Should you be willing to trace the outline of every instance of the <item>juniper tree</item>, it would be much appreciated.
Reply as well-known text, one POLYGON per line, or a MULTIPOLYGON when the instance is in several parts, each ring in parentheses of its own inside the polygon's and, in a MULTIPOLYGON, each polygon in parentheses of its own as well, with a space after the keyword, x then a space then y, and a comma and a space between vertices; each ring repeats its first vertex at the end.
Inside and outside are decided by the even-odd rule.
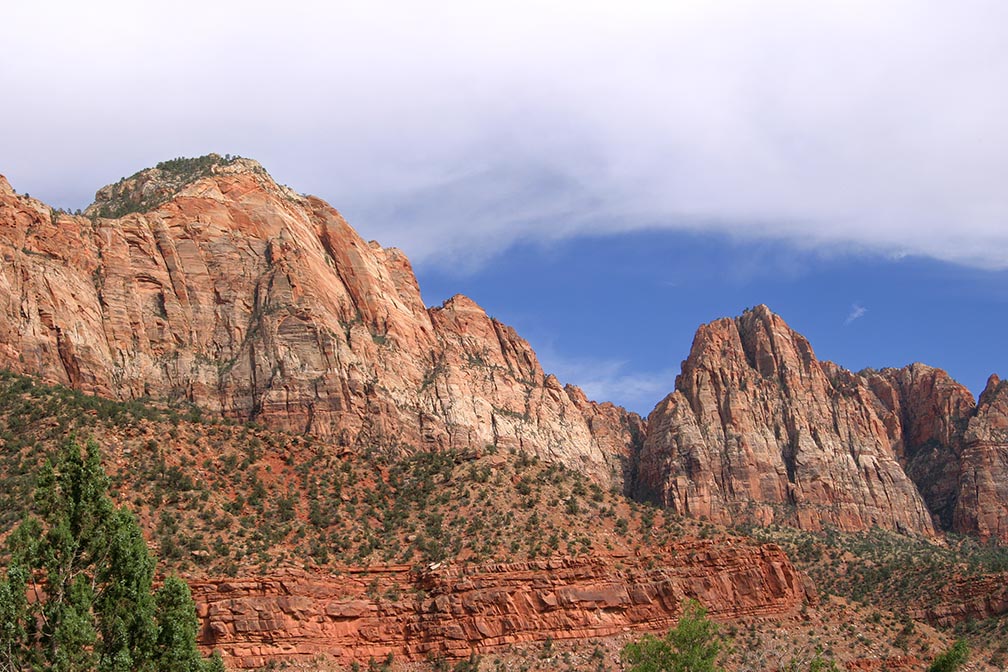
POLYGON ((683 613, 676 626, 672 628, 661 638, 648 634, 638 641, 628 643, 621 651, 621 656, 631 672, 723 672, 723 668, 717 663, 724 644, 717 625, 708 619, 706 609, 695 600, 687 600, 684 605, 683 613))
POLYGON ((195 645, 195 611, 187 589, 179 591, 179 579, 168 579, 156 596, 152 591, 155 564, 132 513, 114 505, 107 494, 108 479, 102 468, 97 445, 92 440, 84 451, 72 441, 44 465, 38 476, 33 501, 34 514, 28 515, 8 540, 10 563, 0 584, 0 670, 36 669, 69 672, 92 670, 113 672, 166 670, 192 672, 220 668, 220 660, 203 661, 195 645))

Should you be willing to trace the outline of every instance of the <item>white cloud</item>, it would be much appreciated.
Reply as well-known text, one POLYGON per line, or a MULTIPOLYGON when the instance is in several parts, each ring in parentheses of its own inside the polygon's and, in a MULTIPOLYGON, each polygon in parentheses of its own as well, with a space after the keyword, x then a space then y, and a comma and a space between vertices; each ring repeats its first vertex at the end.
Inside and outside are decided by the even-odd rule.
POLYGON ((518 240, 541 240, 649 227, 714 230, 752 238, 773 237, 813 248, 850 247, 895 255, 924 255, 983 267, 1008 268, 1008 88, 1007 4, 997 0, 964 0, 957 3, 770 0, 653 3, 553 2, 324 3, 204 2, 182 0, 166 5, 116 1, 15 3, 6 10, 0 52, 0 86, 8 103, 0 112, 0 167, 15 187, 71 207, 82 206, 100 185, 169 156, 217 151, 255 156, 281 181, 328 198, 368 235, 404 247, 419 263, 474 263, 518 240))
POLYGON ((846 317, 844 324, 848 325, 861 318, 867 313, 867 309, 859 304, 856 303, 852 305, 850 313, 846 317))

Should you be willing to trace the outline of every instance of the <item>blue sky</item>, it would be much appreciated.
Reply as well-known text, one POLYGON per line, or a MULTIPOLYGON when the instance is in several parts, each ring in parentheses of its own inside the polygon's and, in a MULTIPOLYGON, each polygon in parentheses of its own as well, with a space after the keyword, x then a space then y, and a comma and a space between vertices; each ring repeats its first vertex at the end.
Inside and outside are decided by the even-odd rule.
POLYGON ((1008 331, 1008 272, 976 269, 919 257, 893 258, 875 254, 824 254, 797 249, 783 241, 734 240, 724 235, 647 231, 615 236, 586 237, 556 244, 515 246, 475 272, 457 273, 439 266, 420 265, 418 274, 425 302, 436 305, 456 292, 470 294, 492 315, 512 325, 534 346, 546 370, 582 386, 595 399, 612 400, 645 415, 671 390, 698 325, 764 302, 810 340, 819 358, 832 360, 850 369, 897 367, 919 361, 945 370, 978 394, 991 372, 1008 373, 1004 334, 1008 331))
POLYGON ((167 158, 225 152, 259 159, 278 181, 329 200, 364 236, 404 249, 413 261, 429 304, 465 292, 530 340, 548 370, 590 392, 646 413, 670 388, 698 324, 764 302, 810 339, 818 354, 853 369, 922 362, 945 368, 976 392, 992 370, 1008 373, 1004 352, 1008 250, 1008 48, 1008 4, 1000 0, 889 0, 680 0, 676 2, 573 0, 327 2, 234 0, 172 2, 38 0, 5 6, 0 55, 0 170, 16 188, 65 208, 85 207, 97 188, 167 158))

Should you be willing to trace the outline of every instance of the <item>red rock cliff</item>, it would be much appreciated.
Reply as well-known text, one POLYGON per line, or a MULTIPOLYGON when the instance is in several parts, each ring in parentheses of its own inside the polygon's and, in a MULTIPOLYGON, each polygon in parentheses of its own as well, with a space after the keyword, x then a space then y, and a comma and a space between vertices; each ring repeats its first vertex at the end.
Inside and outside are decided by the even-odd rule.
POLYGON ((419 574, 403 566, 351 571, 340 577, 295 572, 264 578, 194 582, 192 586, 202 624, 201 644, 224 652, 226 662, 237 667, 257 667, 275 659, 311 661, 321 653, 343 661, 381 659, 391 652, 397 659, 418 660, 436 653, 459 657, 491 651, 514 643, 613 636, 629 630, 662 630, 676 623, 684 598, 698 598, 716 618, 794 615, 809 598, 805 582, 778 547, 698 540, 678 543, 647 558, 623 556, 574 559, 568 558, 479 566, 435 566, 419 574))
POLYGON ((424 307, 410 263, 401 252, 363 241, 335 210, 319 199, 302 196, 276 184, 256 162, 241 159, 214 163, 194 177, 155 167, 101 190, 85 216, 68 216, 12 191, 3 180, 0 205, 0 366, 109 397, 183 399, 230 417, 258 419, 278 428, 330 437, 347 446, 363 444, 392 448, 512 446, 563 462, 604 482, 621 482, 622 465, 641 419, 613 406, 593 404, 544 373, 530 345, 467 298, 456 296, 432 311, 424 307))
POLYGON ((954 514, 953 529, 959 532, 976 535, 984 539, 995 538, 1008 543, 1008 381, 1002 381, 996 376, 991 376, 980 398, 975 415, 969 421, 964 437, 959 478, 959 494, 954 514))
POLYGON ((937 527, 1005 539, 1006 468, 1004 426, 1006 395, 995 379, 977 408, 969 391, 938 370, 917 364, 898 370, 853 374, 831 363, 817 360, 808 342, 763 305, 735 319, 723 319, 700 327, 673 393, 664 399, 648 418, 648 434, 637 463, 639 491, 681 512, 725 522, 747 515, 765 523, 775 520, 814 530, 827 525, 851 531, 875 526, 931 536, 937 527))

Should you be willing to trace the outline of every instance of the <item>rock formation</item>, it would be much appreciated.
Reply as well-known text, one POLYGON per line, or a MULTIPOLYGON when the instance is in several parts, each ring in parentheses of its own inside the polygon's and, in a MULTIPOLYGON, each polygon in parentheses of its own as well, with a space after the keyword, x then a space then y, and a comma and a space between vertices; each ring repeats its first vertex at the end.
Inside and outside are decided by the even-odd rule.
POLYGON ((684 598, 697 598, 708 607, 714 618, 793 616, 810 598, 808 587, 779 548, 698 540, 678 543, 649 558, 626 556, 544 560, 492 565, 463 566, 435 565, 419 573, 402 566, 352 570, 339 577, 295 571, 271 577, 194 582, 192 586, 202 623, 201 644, 222 651, 228 665, 257 668, 274 659, 310 662, 321 654, 343 661, 381 659, 391 653, 397 660, 421 660, 435 654, 458 657, 498 650, 510 644, 554 640, 600 638, 635 630, 661 630, 677 622, 684 598))
POLYGON ((187 402, 233 418, 259 420, 279 429, 316 434, 350 447, 365 445, 392 450, 451 447, 479 450, 489 444, 520 449, 565 463, 608 485, 621 482, 623 463, 641 426, 640 418, 608 404, 596 404, 544 373, 533 351, 512 329, 491 318, 470 299, 458 295, 431 311, 424 306, 409 262, 401 252, 363 241, 335 210, 317 198, 301 196, 275 183, 253 160, 210 158, 165 162, 100 190, 84 216, 70 216, 12 191, 4 179, 0 189, 0 366, 116 399, 148 397, 187 402))
POLYGON ((994 376, 979 403, 944 372, 921 365, 855 374, 815 357, 810 344, 764 306, 701 327, 673 392, 654 409, 647 422, 613 404, 597 403, 544 372, 528 343, 465 296, 455 296, 436 309, 425 308, 410 263, 400 251, 363 241, 331 206, 276 184, 254 160, 211 157, 170 161, 101 189, 84 216, 70 216, 13 191, 0 177, 0 366, 119 400, 147 397, 192 403, 208 411, 293 432, 309 432, 351 450, 365 445, 395 452, 450 447, 478 451, 491 444, 530 452, 689 514, 728 523, 742 516, 764 524, 774 519, 809 529, 833 526, 852 531, 876 526, 923 535, 952 530, 1008 541, 1008 390, 994 376))
POLYGON ((1002 381, 996 376, 991 376, 979 400, 975 415, 970 419, 966 429, 960 463, 959 495, 954 513, 953 529, 959 532, 976 535, 983 539, 994 538, 1008 543, 1008 381, 1002 381))
POLYGON ((735 319, 723 319, 700 327, 673 392, 649 415, 647 436, 637 461, 639 492, 681 512, 725 523, 745 518, 764 524, 777 520, 809 530, 829 526, 855 531, 877 526, 926 536, 945 528, 1005 540, 1006 464, 1007 392, 994 377, 977 407, 969 391, 942 372, 916 363, 903 369, 851 373, 829 362, 818 362, 808 342, 763 305, 735 319))

